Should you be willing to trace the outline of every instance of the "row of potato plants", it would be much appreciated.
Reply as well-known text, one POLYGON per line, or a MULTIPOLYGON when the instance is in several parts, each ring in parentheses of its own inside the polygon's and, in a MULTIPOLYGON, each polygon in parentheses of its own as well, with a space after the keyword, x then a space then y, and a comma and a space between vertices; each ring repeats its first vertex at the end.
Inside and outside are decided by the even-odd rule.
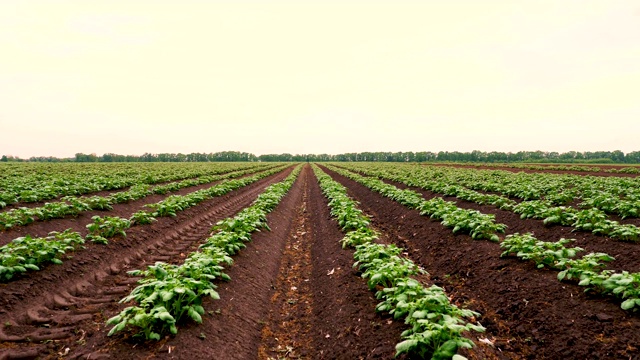
POLYGON ((145 184, 152 184, 220 174, 226 172, 259 167, 263 165, 236 163, 231 164, 220 163, 201 165, 165 164, 47 164, 11 164, 0 165, 2 175, 0 181, 0 209, 12 204, 35 202, 53 199, 61 196, 80 195, 105 190, 115 190, 130 186, 145 184))
POLYGON ((591 172, 600 172, 626 174, 640 174, 640 167, 634 166, 625 167, 619 168, 611 168, 592 166, 568 165, 552 165, 550 166, 530 165, 520 164, 522 165, 509 166, 507 167, 519 168, 523 169, 536 170, 553 170, 568 171, 591 172))
MULTIPOLYGON (((601 235, 622 241, 640 242, 640 228, 631 224, 621 224, 617 221, 608 219, 607 214, 596 207, 591 207, 581 210, 568 206, 556 206, 552 200, 532 200, 517 202, 504 196, 493 194, 486 194, 471 190, 463 186, 449 183, 445 180, 429 180, 410 172, 399 169, 393 173, 382 170, 372 170, 361 166, 353 169, 365 174, 400 182, 410 186, 415 186, 438 193, 477 203, 481 205, 490 204, 504 210, 512 211, 521 215, 521 219, 532 218, 543 220, 544 224, 550 226, 556 224, 574 227, 575 230, 592 232, 597 235, 601 235)), ((620 199, 617 204, 625 204, 620 199)))
POLYGON ((355 248, 353 266, 361 272, 371 290, 376 292, 376 298, 382 301, 375 307, 377 311, 390 313, 395 319, 403 319, 410 328, 401 334, 402 340, 396 346, 396 356, 405 353, 425 358, 429 356, 433 359, 466 359, 456 354, 459 348, 470 348, 475 344, 461 334, 466 331, 484 332, 484 327, 469 322, 479 314, 467 309, 462 309, 451 303, 443 289, 437 286, 425 287, 410 276, 425 272, 408 259, 400 257, 402 249, 394 245, 376 244, 377 234, 369 225, 369 219, 357 206, 356 202, 348 197, 346 189, 313 164, 313 168, 323 193, 329 200, 332 215, 346 236, 341 240, 343 247, 349 246, 355 248))
POLYGON ((11 281, 18 275, 30 271, 37 271, 44 265, 51 263, 59 264, 67 252, 77 250, 84 241, 88 240, 101 244, 108 244, 108 239, 120 235, 126 238, 126 230, 135 225, 144 225, 153 223, 156 217, 167 216, 176 216, 177 212, 184 210, 206 200, 223 195, 283 170, 290 165, 283 165, 246 178, 225 181, 206 189, 199 190, 183 196, 172 196, 171 203, 173 207, 169 212, 169 205, 157 205, 166 201, 166 199, 158 203, 146 205, 150 207, 161 207, 167 211, 163 213, 141 210, 135 213, 129 218, 112 217, 108 216, 103 217, 97 216, 92 217, 93 222, 87 225, 88 233, 84 239, 80 233, 68 229, 61 233, 51 232, 48 237, 33 238, 29 235, 17 238, 0 248, 0 273, 5 275, 0 276, 0 281, 11 281), (57 246, 49 247, 48 242, 54 239, 61 240, 70 239, 72 246, 57 246), (83 239, 81 243, 76 239, 83 239))
POLYGON ((112 210, 112 205, 140 199, 153 194, 164 194, 189 187, 240 176, 263 169, 250 168, 245 170, 233 171, 225 174, 205 176, 152 187, 148 185, 140 184, 132 186, 129 190, 115 193, 105 196, 80 197, 70 196, 65 196, 59 202, 46 203, 42 206, 33 208, 21 207, 0 213, 0 230, 6 230, 18 226, 25 226, 36 221, 43 221, 70 216, 76 216, 82 212, 94 210, 112 210))
MULTIPOLYGON (((456 176, 460 184, 472 189, 496 192, 526 200, 535 200, 544 199, 552 202, 556 205, 565 205, 574 200, 583 200, 577 205, 582 208, 597 208, 611 214, 615 214, 623 218, 640 216, 640 178, 622 178, 568 175, 544 174, 531 174, 495 173, 489 172, 494 179, 473 180, 464 174, 473 174, 474 170, 469 172, 457 172, 463 176, 456 176), (535 196, 523 196, 520 189, 535 188, 535 196)), ((484 170, 475 172, 483 174, 484 170)))
POLYGON ((108 238, 114 237, 118 235, 126 236, 126 229, 136 224, 148 224, 154 221, 158 217, 176 216, 178 212, 185 210, 207 200, 224 195, 232 191, 248 185, 266 177, 281 171, 291 165, 282 165, 245 178, 228 180, 208 188, 199 190, 183 195, 172 195, 156 203, 144 205, 152 210, 149 211, 141 210, 133 214, 129 219, 117 217, 104 217, 96 216, 92 217, 93 223, 86 225, 89 232, 85 239, 104 244, 108 243, 108 238))
POLYGON ((233 264, 231 256, 244 247, 251 239, 251 233, 268 228, 266 215, 274 209, 292 186, 301 169, 300 164, 284 181, 271 185, 248 207, 240 211, 236 216, 219 221, 211 230, 216 233, 210 237, 199 247, 199 251, 191 253, 181 265, 158 262, 144 270, 129 271, 130 275, 142 277, 137 287, 127 296, 122 299, 119 303, 127 303, 135 301, 136 305, 129 306, 107 321, 107 325, 114 325, 109 332, 109 336, 122 331, 131 331, 138 337, 143 337, 148 340, 160 340, 164 334, 176 334, 178 330, 176 324, 185 319, 191 319, 200 324, 205 311, 202 305, 203 298, 219 299, 214 282, 218 280, 230 280, 229 276, 223 273, 224 267, 233 264))
POLYGON ((412 209, 419 210, 421 215, 427 215, 436 220, 440 220, 442 224, 452 229, 453 233, 466 233, 472 236, 473 239, 488 239, 492 241, 498 242, 499 238, 498 233, 502 233, 506 230, 507 226, 503 224, 495 222, 495 215, 482 213, 476 210, 458 208, 453 202, 447 201, 439 197, 435 197, 429 200, 425 200, 422 195, 412 190, 407 189, 403 190, 378 179, 370 177, 364 177, 357 174, 331 165, 326 165, 330 169, 363 185, 412 209))
POLYGON ((29 271, 39 271, 41 266, 48 263, 61 264, 60 258, 66 253, 82 248, 85 241, 79 233, 68 230, 61 232, 52 232, 46 237, 32 237, 28 235, 24 237, 17 238, 7 245, 0 247, 0 282, 6 282, 11 280, 18 275, 29 271))
MULTIPOLYGON (((603 168, 595 166, 583 165, 545 165, 502 163, 477 163, 475 164, 464 164, 473 166, 477 168, 486 167, 497 167, 506 168, 523 169, 541 171, 555 170, 562 171, 593 172, 619 173, 632 174, 640 174, 640 167, 635 166, 623 167, 618 169, 616 168, 603 168)), ((447 165, 456 165, 456 163, 447 163, 447 165)))
POLYGON ((564 245, 576 240, 563 238, 556 242, 546 242, 538 240, 530 233, 522 234, 516 233, 507 236, 500 245, 504 251, 500 256, 506 256, 514 254, 518 259, 534 261, 539 269, 545 267, 559 271, 558 280, 578 280, 578 285, 588 287, 585 291, 605 295, 612 295, 622 299, 621 308, 625 310, 640 309, 640 273, 630 273, 626 271, 618 272, 604 269, 604 262, 614 261, 613 257, 605 253, 589 253, 578 259, 573 259, 577 253, 585 250, 578 247, 568 248, 564 245))
MULTIPOLYGON (((568 248, 564 246, 575 239, 561 239, 557 242, 545 242, 537 239, 529 233, 522 235, 517 233, 506 236, 500 245, 504 250, 501 256, 513 254, 522 259, 534 261, 539 268, 546 267, 559 270, 558 280, 568 280, 575 279, 579 280, 579 285, 588 287, 585 291, 606 295, 611 294, 623 299, 621 307, 626 310, 633 309, 640 306, 640 273, 631 273, 624 271, 617 273, 611 270, 603 270, 604 263, 615 259, 606 253, 590 253, 579 259, 572 259, 579 252, 584 250, 578 247, 568 248)), ((401 200, 396 200, 402 204, 401 200)))
MULTIPOLYGON (((627 202, 624 206, 601 210, 610 211, 624 217, 634 217, 633 206, 638 207, 637 201, 640 200, 640 178, 622 178, 572 175, 514 173, 508 171, 492 170, 481 170, 426 166, 417 167, 398 164, 368 164, 350 164, 349 168, 382 171, 390 173, 404 172, 427 181, 441 181, 447 184, 457 184, 475 190, 502 194, 507 196, 524 200, 538 200, 543 198, 552 202, 557 205, 565 205, 575 199, 581 199, 585 201, 592 197, 602 195, 609 195, 617 201, 623 200, 627 202)), ((596 204, 583 203, 581 207, 592 207, 596 204)))

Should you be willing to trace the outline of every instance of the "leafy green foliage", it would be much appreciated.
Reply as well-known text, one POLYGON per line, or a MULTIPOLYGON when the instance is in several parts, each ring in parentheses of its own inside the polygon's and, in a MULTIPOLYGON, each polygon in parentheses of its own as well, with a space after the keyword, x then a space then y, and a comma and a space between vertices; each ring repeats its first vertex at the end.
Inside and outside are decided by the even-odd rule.
POLYGON ((563 260, 574 257, 579 252, 584 250, 578 247, 572 248, 566 248, 564 245, 576 240, 570 239, 561 239, 556 242, 546 242, 536 239, 531 233, 523 234, 516 233, 507 236, 499 246, 505 250, 500 256, 506 256, 515 253, 517 257, 526 260, 531 260, 535 262, 538 268, 548 267, 556 269, 560 268, 560 264, 563 260))
POLYGON ((353 266, 358 268, 362 273, 362 277, 368 279, 368 285, 371 290, 375 290, 377 286, 390 287, 394 285, 396 279, 410 276, 420 272, 412 261, 397 256, 403 250, 392 245, 387 246, 379 244, 369 243, 368 244, 358 245, 354 254, 354 260, 356 260, 353 266))
POLYGON ((582 210, 576 213, 575 221, 572 226, 577 230, 592 231, 606 227, 607 216, 603 211, 596 208, 592 208, 588 209, 582 210))
MULTIPOLYGON (((640 228, 634 225, 628 225, 623 228, 618 222, 607 219, 606 214, 616 214, 623 218, 640 216, 640 184, 638 179, 608 177, 591 177, 571 175, 513 173, 501 171, 422 166, 418 167, 395 164, 351 164, 340 164, 340 168, 346 168, 368 175, 400 182, 412 186, 417 186, 438 193, 481 204, 491 204, 501 209, 516 212, 523 218, 542 219, 546 225, 575 226, 576 230, 587 231, 625 241, 636 241, 636 233, 640 233, 640 228), (579 210, 566 205, 577 199, 582 199, 580 206, 585 209, 579 210), (502 195, 523 199, 519 204, 502 195), (473 190, 479 190, 493 193, 488 195, 473 190)), ((564 170, 582 171, 580 167, 571 167, 564 170)))
MULTIPOLYGON (((113 203, 121 203, 142 198, 153 193, 149 185, 139 183, 134 185, 127 191, 118 192, 105 197, 95 196, 83 198, 69 195, 63 197, 57 202, 47 203, 40 207, 29 208, 23 207, 0 213, 0 230, 12 228, 16 226, 24 226, 36 221, 42 221, 69 216, 75 216, 82 212, 90 210, 112 210, 113 203)), ((153 208, 159 208, 157 216, 170 216, 207 198, 220 195, 274 173, 281 170, 284 166, 277 166, 251 177, 233 182, 190 194, 184 197, 180 196, 171 197, 162 202, 149 206, 153 208)), ((256 171, 253 167, 246 170, 234 171, 221 175, 202 177, 197 180, 191 179, 158 186, 166 189, 162 193, 173 191, 186 187, 239 176, 256 171)), ((110 184, 108 188, 119 188, 127 185, 119 184, 110 184)), ((29 190, 24 190, 25 196, 35 196, 39 200, 44 199, 34 195, 27 195, 33 192, 29 190)), ((151 177, 138 181, 158 182, 151 177)), ((0 196, 11 197, 9 196, 0 192, 0 196)), ((186 174, 174 175, 182 178, 186 174)))
POLYGON ((559 280, 568 279, 566 280, 577 279, 582 280, 597 275, 602 272, 604 266, 604 262, 609 262, 614 260, 613 256, 603 253, 590 253, 585 255, 580 259, 561 259, 557 264, 559 268, 565 270, 560 271, 557 276, 559 280))
POLYGON ((85 199, 85 200, 88 205, 91 209, 98 210, 111 210, 114 208, 111 206, 112 202, 110 198, 109 198, 97 196, 93 196, 91 197, 85 199))
POLYGON ((640 229, 636 226, 628 224, 622 225, 615 224, 611 230, 607 231, 610 237, 618 240, 632 242, 636 242, 640 241, 640 229))
POLYGON ((630 273, 626 271, 619 273, 614 273, 609 270, 605 270, 599 273, 593 272, 588 272, 581 275, 581 279, 579 285, 588 287, 586 291, 594 291, 603 294, 610 294, 618 297, 623 300, 621 308, 625 310, 635 310, 640 309, 640 273, 630 273))
MULTIPOLYGON (((476 210, 462 209, 458 208, 453 202, 449 202, 437 197, 430 200, 426 200, 417 192, 410 190, 402 190, 392 185, 387 184, 380 180, 373 178, 367 178, 345 170, 332 166, 328 166, 333 170, 362 184, 378 192, 384 196, 389 197, 410 208, 419 210, 422 215, 428 215, 432 218, 441 220, 443 225, 452 228, 454 233, 468 233, 474 239, 488 239, 492 241, 499 241, 498 233, 503 233, 507 227, 505 224, 495 224, 495 215, 489 214, 484 214, 476 210)), ((444 192, 449 191, 454 194, 459 194, 462 190, 458 187, 448 187, 444 192)), ((359 224, 353 224, 354 227, 359 224)))
POLYGON ((86 239, 95 239, 99 241, 103 241, 102 238, 108 239, 119 235, 126 237, 126 232, 124 231, 131 226, 130 220, 117 217, 108 217, 110 216, 102 217, 97 215, 92 217, 93 223, 89 224, 86 226, 89 231, 86 239))
POLYGON ((133 213, 129 220, 130 220, 132 226, 135 225, 143 225, 150 224, 156 220, 152 215, 151 213, 140 210, 139 212, 133 213))
POLYGON ((543 213, 544 218, 543 223, 547 225, 559 224, 565 226, 569 226, 573 224, 576 220, 575 209, 563 206, 559 206, 557 207, 553 207, 546 209, 543 213))
POLYGON ((472 318, 480 314, 469 310, 459 308, 450 302, 443 289, 434 285, 428 288, 423 287, 419 282, 410 278, 400 278, 395 285, 377 292, 376 296, 383 301, 377 305, 377 311, 387 311, 397 319, 405 317, 405 323, 412 327, 403 332, 402 336, 404 340, 396 345, 396 356, 405 353, 416 355, 420 358, 445 359, 451 359, 456 353, 459 348, 469 348, 473 347, 473 342, 461 334, 466 331, 473 331, 482 332, 486 330, 481 326, 468 323, 464 318, 472 318))
POLYGON ((19 274, 27 272, 29 270, 38 271, 42 265, 49 263, 60 264, 62 256, 68 252, 76 250, 84 244, 84 240, 80 234, 69 229, 62 232, 51 232, 46 238, 33 238, 30 236, 20 237, 5 245, 0 248, 0 282, 4 282, 12 280, 19 274))

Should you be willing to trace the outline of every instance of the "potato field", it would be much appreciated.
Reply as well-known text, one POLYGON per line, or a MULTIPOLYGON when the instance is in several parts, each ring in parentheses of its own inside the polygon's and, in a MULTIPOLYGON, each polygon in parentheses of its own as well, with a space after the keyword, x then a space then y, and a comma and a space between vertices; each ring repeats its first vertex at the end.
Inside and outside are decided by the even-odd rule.
POLYGON ((0 359, 501 359, 639 359, 640 355, 640 180, 636 171, 627 170, 536 166, 500 167, 391 163, 243 163, 14 163, 0 164, 0 359))

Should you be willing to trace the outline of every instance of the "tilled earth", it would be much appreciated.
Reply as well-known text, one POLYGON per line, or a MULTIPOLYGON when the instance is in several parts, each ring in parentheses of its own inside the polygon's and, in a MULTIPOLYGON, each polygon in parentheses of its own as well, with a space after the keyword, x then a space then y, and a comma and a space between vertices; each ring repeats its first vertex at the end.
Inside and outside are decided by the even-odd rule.
MULTIPOLYGON (((178 335, 165 337, 158 342, 144 342, 125 335, 108 336, 105 321, 128 305, 117 302, 134 288, 136 280, 125 273, 159 261, 179 263, 210 235, 211 225, 249 205, 266 186, 284 179, 292 168, 182 212, 173 218, 160 218, 155 224, 129 229, 126 238, 113 238, 107 246, 91 244, 60 265, 53 265, 0 286, 0 359, 158 359, 392 359, 404 324, 374 310, 378 301, 353 267, 353 252, 340 246, 343 235, 331 215, 310 166, 306 165, 290 191, 267 219, 271 230, 254 233, 247 247, 234 256, 234 264, 225 271, 232 281, 217 284, 221 300, 206 300, 202 325, 189 321, 178 325, 178 335)), ((513 359, 631 359, 639 357, 640 323, 638 316, 621 310, 615 299, 585 295, 577 284, 558 282, 556 272, 535 269, 534 265, 511 258, 500 258, 499 244, 473 240, 467 235, 454 235, 447 228, 344 177, 324 169, 346 188, 382 234, 381 241, 405 247, 408 256, 431 275, 423 280, 444 287, 454 303, 481 313, 480 322, 488 329, 484 334, 469 334, 477 346, 463 355, 470 358, 513 359)), ((577 246, 618 256, 612 268, 637 271, 636 245, 621 245, 585 236, 577 246)), ((522 231, 530 228, 545 239, 568 237, 564 228, 546 228, 536 221, 526 222, 490 207, 478 210, 499 215, 497 220, 522 231)), ((47 222, 47 230, 63 230, 70 219, 47 222)), ((457 201, 458 206, 474 208, 478 205, 457 201)), ((426 198, 435 195, 422 191, 426 198)))

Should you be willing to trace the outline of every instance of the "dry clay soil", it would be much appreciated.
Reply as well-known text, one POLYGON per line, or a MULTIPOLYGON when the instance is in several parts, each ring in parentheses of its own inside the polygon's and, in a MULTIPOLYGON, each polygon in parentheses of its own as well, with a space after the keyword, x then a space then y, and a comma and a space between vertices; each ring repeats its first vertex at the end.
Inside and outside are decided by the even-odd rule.
MULTIPOLYGON (((306 165, 287 195, 267 218, 271 230, 254 233, 251 242, 234 257, 234 264, 225 270, 232 280, 217 284, 221 300, 206 300, 202 325, 189 321, 179 324, 177 335, 166 337, 157 342, 145 342, 128 335, 107 336, 105 321, 129 305, 117 303, 134 288, 136 279, 125 273, 161 261, 179 263, 210 235, 211 225, 236 213, 251 203, 268 185, 284 179, 292 168, 182 212, 173 218, 160 218, 155 224, 129 229, 126 238, 115 238, 107 246, 91 244, 60 265, 53 265, 9 283, 0 285, 0 359, 392 359, 405 324, 374 311, 378 301, 353 267, 353 250, 342 249, 339 241, 344 236, 329 213, 329 209, 310 167, 306 165)), ((472 359, 631 359, 639 357, 640 323, 637 315, 622 311, 614 299, 585 295, 577 284, 557 282, 554 272, 541 270, 512 258, 501 258, 498 244, 473 240, 467 235, 453 235, 449 229, 344 177, 325 169, 334 179, 343 184, 381 233, 381 242, 394 243, 407 249, 405 254, 431 275, 421 279, 428 286, 434 283, 445 288, 453 302, 482 314, 478 319, 488 330, 482 334, 468 334, 478 346, 462 354, 472 359)), ((516 226, 537 226, 534 222, 516 226)), ((50 227, 62 226, 51 220, 50 227)), ((423 191, 425 198, 433 195, 423 191)))

